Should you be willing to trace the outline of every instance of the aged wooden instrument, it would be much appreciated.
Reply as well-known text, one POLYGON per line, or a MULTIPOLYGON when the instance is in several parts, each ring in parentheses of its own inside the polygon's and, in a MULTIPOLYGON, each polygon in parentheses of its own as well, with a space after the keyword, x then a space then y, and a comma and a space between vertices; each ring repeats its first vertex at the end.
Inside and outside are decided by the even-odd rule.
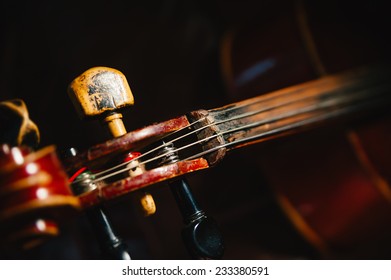
POLYGON ((97 182, 112 178, 116 179, 114 183, 108 184, 80 196, 81 203, 87 207, 118 197, 130 191, 139 189, 155 183, 209 167, 221 160, 228 151, 247 145, 271 139, 313 127, 324 123, 328 123, 345 116, 350 117, 376 108, 387 107, 389 96, 389 74, 387 68, 380 67, 365 68, 354 70, 291 87, 265 95, 229 105, 216 109, 195 111, 183 116, 160 123, 150 125, 93 147, 66 161, 67 171, 87 167, 91 169, 100 169, 117 156, 134 151, 142 153, 135 158, 148 167, 144 173, 137 176, 137 180, 133 178, 118 178, 123 173, 131 169, 126 162, 111 166, 95 174, 95 181, 97 182), (177 163, 160 166, 163 160, 174 154, 180 158, 177 163))
MULTIPOLYGON (((102 116, 113 136, 118 138, 126 136, 126 131, 121 120, 122 116, 118 111, 124 107, 133 104, 133 97, 131 91, 124 75, 115 69, 104 67, 96 67, 86 71, 73 81, 69 88, 69 95, 81 117, 87 117, 102 116)), ((183 179, 169 181, 171 189, 181 211, 185 225, 182 235, 190 254, 197 258, 221 258, 224 247, 223 242, 215 221, 209 217, 205 213, 199 206, 191 191, 187 181, 183 179)), ((129 150, 114 161, 118 163, 114 167, 112 162, 109 166, 84 166, 72 176, 73 185, 80 197, 87 193, 99 191, 101 183, 96 174, 88 175, 91 169, 98 168, 100 174, 108 175, 106 182, 112 182, 111 176, 115 176, 119 172, 129 178, 136 178, 147 173, 145 162, 139 163, 140 152, 129 150)), ((169 155, 159 157, 161 165, 173 164, 181 160, 176 155, 176 151, 171 147, 172 142, 160 149, 154 148, 160 153, 169 153, 169 155)), ((147 193, 140 200, 146 216, 155 214, 156 208, 152 196, 147 193)), ((107 219, 102 217, 98 221, 94 215, 94 224, 104 224, 101 232, 111 228, 107 219)), ((166 172, 162 172, 163 180, 172 177, 166 172)), ((96 203, 86 201, 89 209, 96 203)), ((102 214, 102 209, 88 210, 102 214)), ((103 241, 104 245, 111 242, 103 241)), ((71 158, 78 158, 76 154, 71 158)), ((135 189, 141 189, 141 185, 135 189)), ((120 256, 125 255, 121 251, 120 256)), ((113 234, 106 234, 107 237, 113 234)), ((108 238, 109 241, 114 238, 108 238)))
MULTIPOLYGON (((362 67, 322 78, 215 109, 194 111, 186 115, 160 123, 153 124, 95 146, 63 162, 69 174, 80 169, 99 170, 92 176, 95 187, 79 195, 80 203, 86 208, 113 201, 130 193, 164 181, 172 181, 189 173, 209 168, 222 160, 226 153, 243 146, 267 141, 321 126, 344 122, 346 124, 359 120, 375 111, 380 113, 387 109, 390 103, 390 75, 387 64, 362 67), (129 161, 121 162, 117 161, 130 153, 138 153, 130 162, 137 160, 137 164, 129 166, 129 161), (135 176, 129 176, 129 171, 141 165, 143 171, 135 176)), ((381 209, 377 218, 387 220, 389 216, 389 191, 384 184, 380 189, 370 185, 363 193, 365 205, 381 209), (369 190, 374 194, 367 197, 369 190)), ((327 246, 320 234, 296 212, 295 219, 310 240, 325 252, 327 246)), ((364 224, 374 220, 365 214, 362 209, 356 213, 353 209, 345 212, 347 221, 353 217, 364 224)), ((292 203, 286 198, 280 201, 285 207, 293 209, 292 203)), ((355 233, 348 230, 344 242, 355 233)), ((91 94, 91 99, 97 98, 93 94, 104 95, 100 92, 91 94)), ((82 179, 76 179, 73 184, 82 183, 82 179)), ((340 212, 339 219, 344 216, 340 212)), ((359 206, 361 202, 354 202, 359 206)))
MULTIPOLYGON (((163 186, 168 181, 185 221, 184 240, 191 253, 198 258, 219 258, 223 255, 224 244, 215 222, 200 208, 185 179, 188 174, 207 169, 217 164, 231 151, 257 143, 267 145, 294 135, 303 135, 302 141, 307 145, 305 153, 289 142, 278 147, 279 157, 274 154, 276 148, 259 156, 261 167, 267 171, 278 201, 297 229, 326 257, 351 256, 361 250, 372 250, 372 244, 382 244, 391 232, 390 181, 390 126, 388 110, 391 102, 390 62, 378 60, 376 64, 370 60, 363 64, 337 67, 330 71, 325 70, 316 55, 307 29, 303 27, 303 34, 313 67, 318 70, 318 75, 301 77, 299 71, 291 73, 273 72, 289 78, 281 90, 267 83, 262 89, 265 94, 245 100, 248 96, 256 94, 260 87, 253 73, 241 65, 226 65, 227 84, 234 98, 243 100, 223 107, 209 110, 199 110, 162 122, 152 124, 128 133, 120 120, 122 109, 132 103, 131 92, 122 73, 115 69, 104 67, 91 68, 73 81, 70 93, 81 117, 103 117, 114 138, 76 153, 73 149, 59 162, 53 148, 35 152, 25 147, 19 140, 2 146, 0 182, 2 248, 29 247, 37 244, 45 236, 54 236, 58 233, 60 221, 71 213, 82 210, 87 213, 101 243, 104 258, 129 258, 128 252, 105 215, 105 208, 139 192, 142 203, 147 204, 146 212, 154 212, 153 201, 144 191, 163 186), (308 131, 324 131, 331 134, 321 140, 332 147, 336 157, 331 157, 328 149, 320 150, 315 138, 304 139, 308 131), (322 167, 314 171, 312 160, 299 164, 294 159, 312 154, 324 160, 322 167), (345 140, 335 140, 333 132, 343 132, 359 123, 363 125, 361 129, 349 130, 345 140), (30 166, 37 166, 43 175, 38 181, 30 166), (63 197, 59 204, 51 205, 50 200, 63 197), (56 179, 47 179, 48 173, 56 179)), ((247 57, 250 61, 263 61, 250 70, 266 69, 275 62, 247 57)), ((299 56, 294 55, 297 63, 290 61, 293 65, 307 69, 299 56)), ((240 57, 239 61, 245 64, 246 60, 240 57)), ((34 130, 30 122, 28 131, 34 130)), ((223 49, 224 56, 230 49, 223 49)), ((252 47, 257 44, 243 44, 252 47)))
POLYGON ((74 196, 71 191, 67 176, 57 156, 55 146, 49 146, 36 151, 32 149, 39 144, 39 131, 37 127, 29 118, 25 103, 21 99, 0 102, 2 126, 0 157, 0 180, 1 184, 0 191, 0 225, 1 251, 15 251, 26 250, 40 244, 50 237, 54 237, 59 234, 61 223, 70 218, 75 216, 81 208, 78 198, 74 196))
MULTIPOLYGON (((215 109, 193 111, 188 114, 164 122, 153 124, 94 146, 72 157, 64 158, 63 163, 68 174, 76 174, 72 179, 73 190, 85 187, 74 197, 67 196, 67 200, 72 200, 71 206, 79 203, 84 210, 114 201, 132 192, 166 181, 170 182, 189 173, 208 168, 216 164, 229 152, 240 147, 269 140, 321 126, 333 124, 336 120, 348 122, 361 118, 374 110, 380 112, 387 109, 390 104, 390 93, 391 84, 388 65, 371 65, 329 76, 215 109), (142 171, 133 176, 129 176, 129 171, 142 166, 142 171), (130 154, 134 156, 129 161, 119 161, 130 154), (87 170, 92 173, 88 178, 81 176, 87 170)), ((389 195, 381 196, 366 202, 381 208, 384 216, 389 219, 389 195)), ((3 176, 9 173, 2 170, 2 193, 18 194, 14 185, 15 176, 11 176, 11 181, 3 176)), ((11 204, 16 202, 3 195, 2 200, 9 202, 3 204, 2 217, 7 216, 11 204)), ((96 91, 90 95, 91 100, 101 100, 108 92, 96 91)), ((13 162, 12 167, 3 169, 17 172, 17 164, 13 162)), ((23 170, 28 166, 29 160, 21 165, 23 170)), ((104 70, 111 75, 114 71, 109 68, 104 70)), ((94 103, 98 106, 106 106, 105 103, 94 103)), ((365 213, 362 213, 361 221, 364 221, 365 213)), ((40 199, 28 197, 29 200, 40 199)), ((49 174, 57 174, 51 170, 49 174)), ((382 190, 388 195, 388 190, 382 190)), ((56 191, 62 190, 57 186, 56 191)))

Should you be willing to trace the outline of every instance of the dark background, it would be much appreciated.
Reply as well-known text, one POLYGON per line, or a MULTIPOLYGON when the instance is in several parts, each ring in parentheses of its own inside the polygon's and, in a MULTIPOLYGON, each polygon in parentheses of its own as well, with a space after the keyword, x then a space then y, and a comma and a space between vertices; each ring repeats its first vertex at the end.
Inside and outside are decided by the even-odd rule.
MULTIPOLYGON (((127 131, 182 115, 192 110, 218 107, 254 94, 246 91, 243 95, 229 89, 223 76, 224 70, 220 59, 223 39, 227 33, 238 28, 246 31, 259 25, 266 31, 255 41, 261 46, 256 55, 263 56, 263 46, 289 52, 290 48, 284 36, 291 31, 277 23, 291 12, 291 1, 244 0, 238 1, 180 1, 176 0, 146 1, 97 0, 93 1, 3 1, 0 7, 1 40, 0 51, 0 100, 22 98, 28 107, 31 119, 39 126, 41 134, 41 147, 54 144, 60 149, 75 147, 82 150, 108 139, 106 132, 98 122, 79 120, 66 93, 68 83, 92 66, 105 66, 119 69, 127 78, 135 98, 135 105, 123 114, 127 131)), ((226 242, 225 259, 322 258, 319 254, 297 233, 279 208, 256 160, 261 155, 258 149, 250 147, 231 155, 213 169, 189 177, 189 181, 205 210, 219 222, 226 242)), ((182 220, 169 189, 161 186, 152 192, 158 205, 158 214, 148 218, 142 217, 130 199, 114 205, 108 210, 114 227, 128 245, 134 259, 177 259, 190 258, 180 238, 182 220)), ((15 257, 20 258, 73 259, 100 258, 93 234, 86 218, 82 215, 64 226, 61 236, 30 252, 15 257)), ((357 23, 364 22, 359 31, 378 39, 385 39, 386 21, 384 7, 375 1, 364 3, 341 1, 317 1, 312 6, 316 13, 333 22, 329 12, 337 12, 335 27, 341 31, 341 40, 345 37, 338 24, 348 22, 352 15, 357 23), (375 27, 368 28, 368 21, 375 27)), ((287 60, 280 78, 278 73, 264 80, 265 86, 258 89, 260 93, 316 77, 316 70, 307 71, 302 78, 288 79, 289 73, 295 76, 296 66, 302 62, 299 58, 287 60)), ((243 40, 242 45, 254 43, 243 40)), ((323 56, 326 63, 332 58, 323 56)), ((356 50, 361 50, 363 45, 357 45, 356 50)))

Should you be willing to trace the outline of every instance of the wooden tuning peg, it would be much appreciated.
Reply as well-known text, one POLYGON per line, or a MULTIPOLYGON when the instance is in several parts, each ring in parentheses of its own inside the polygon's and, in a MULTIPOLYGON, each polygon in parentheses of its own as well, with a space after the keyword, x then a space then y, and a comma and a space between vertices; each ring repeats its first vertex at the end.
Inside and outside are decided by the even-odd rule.
MULTIPOLYGON (((122 121, 122 117, 121 110, 134 104, 134 98, 126 78, 123 73, 115 69, 106 67, 93 67, 83 73, 72 81, 68 89, 68 94, 75 107, 78 114, 81 119, 90 118, 101 118, 113 137, 119 137, 127 133, 124 125, 122 121)), ((146 216, 154 214, 157 210, 152 196, 147 193, 140 198, 143 209, 146 216)), ((140 171, 142 172, 142 166, 140 171)))
POLYGON ((110 132, 113 137, 118 137, 126 134, 126 130, 122 121, 122 115, 119 110, 134 104, 134 99, 130 88, 125 76, 118 70, 106 67, 95 67, 86 71, 72 81, 69 87, 68 92, 78 114, 81 119, 98 117, 102 119, 107 126, 110 132))

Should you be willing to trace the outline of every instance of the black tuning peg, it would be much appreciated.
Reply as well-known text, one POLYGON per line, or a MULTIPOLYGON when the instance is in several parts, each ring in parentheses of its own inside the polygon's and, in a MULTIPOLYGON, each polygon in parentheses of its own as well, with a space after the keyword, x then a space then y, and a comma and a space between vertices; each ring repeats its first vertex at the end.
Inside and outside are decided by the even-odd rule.
MULTIPOLYGON (((116 234, 102 206, 95 206, 84 210, 90 223, 91 227, 94 232, 100 248, 103 259, 124 260, 128 260, 131 259, 127 246, 116 234)), ((76 177, 75 180, 71 185, 72 190, 75 195, 80 195, 93 189, 97 187, 96 186, 93 181, 93 176, 90 172, 86 171, 76 177)), ((77 150, 74 148, 70 148, 59 151, 59 157, 63 160, 77 155, 77 150)), ((72 174, 67 174, 71 177, 72 174)))
POLYGON ((170 183, 170 186, 183 217, 185 226, 182 232, 182 238, 189 252, 194 258, 201 259, 219 259, 223 256, 224 248, 223 239, 217 224, 213 218, 207 216, 203 210, 199 206, 191 191, 190 187, 186 179, 180 179, 170 183))

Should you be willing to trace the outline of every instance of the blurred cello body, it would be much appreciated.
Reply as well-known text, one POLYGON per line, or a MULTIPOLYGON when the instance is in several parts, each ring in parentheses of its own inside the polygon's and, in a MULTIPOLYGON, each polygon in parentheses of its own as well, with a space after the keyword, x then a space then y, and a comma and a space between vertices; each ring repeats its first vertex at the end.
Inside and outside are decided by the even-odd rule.
MULTIPOLYGON (((388 112, 377 112, 371 117, 347 124, 336 123, 332 128, 312 131, 308 133, 288 137, 258 146, 255 160, 263 172, 274 193, 279 204, 294 226, 325 258, 389 258, 391 254, 391 244, 387 237, 391 228, 391 147, 391 120, 388 112)), ((386 20, 382 15, 383 6, 376 2, 368 6, 339 1, 277 1, 247 23, 236 27, 226 34, 222 43, 221 56, 222 73, 227 91, 233 100, 243 99, 369 63, 389 61, 385 36, 386 20)))

